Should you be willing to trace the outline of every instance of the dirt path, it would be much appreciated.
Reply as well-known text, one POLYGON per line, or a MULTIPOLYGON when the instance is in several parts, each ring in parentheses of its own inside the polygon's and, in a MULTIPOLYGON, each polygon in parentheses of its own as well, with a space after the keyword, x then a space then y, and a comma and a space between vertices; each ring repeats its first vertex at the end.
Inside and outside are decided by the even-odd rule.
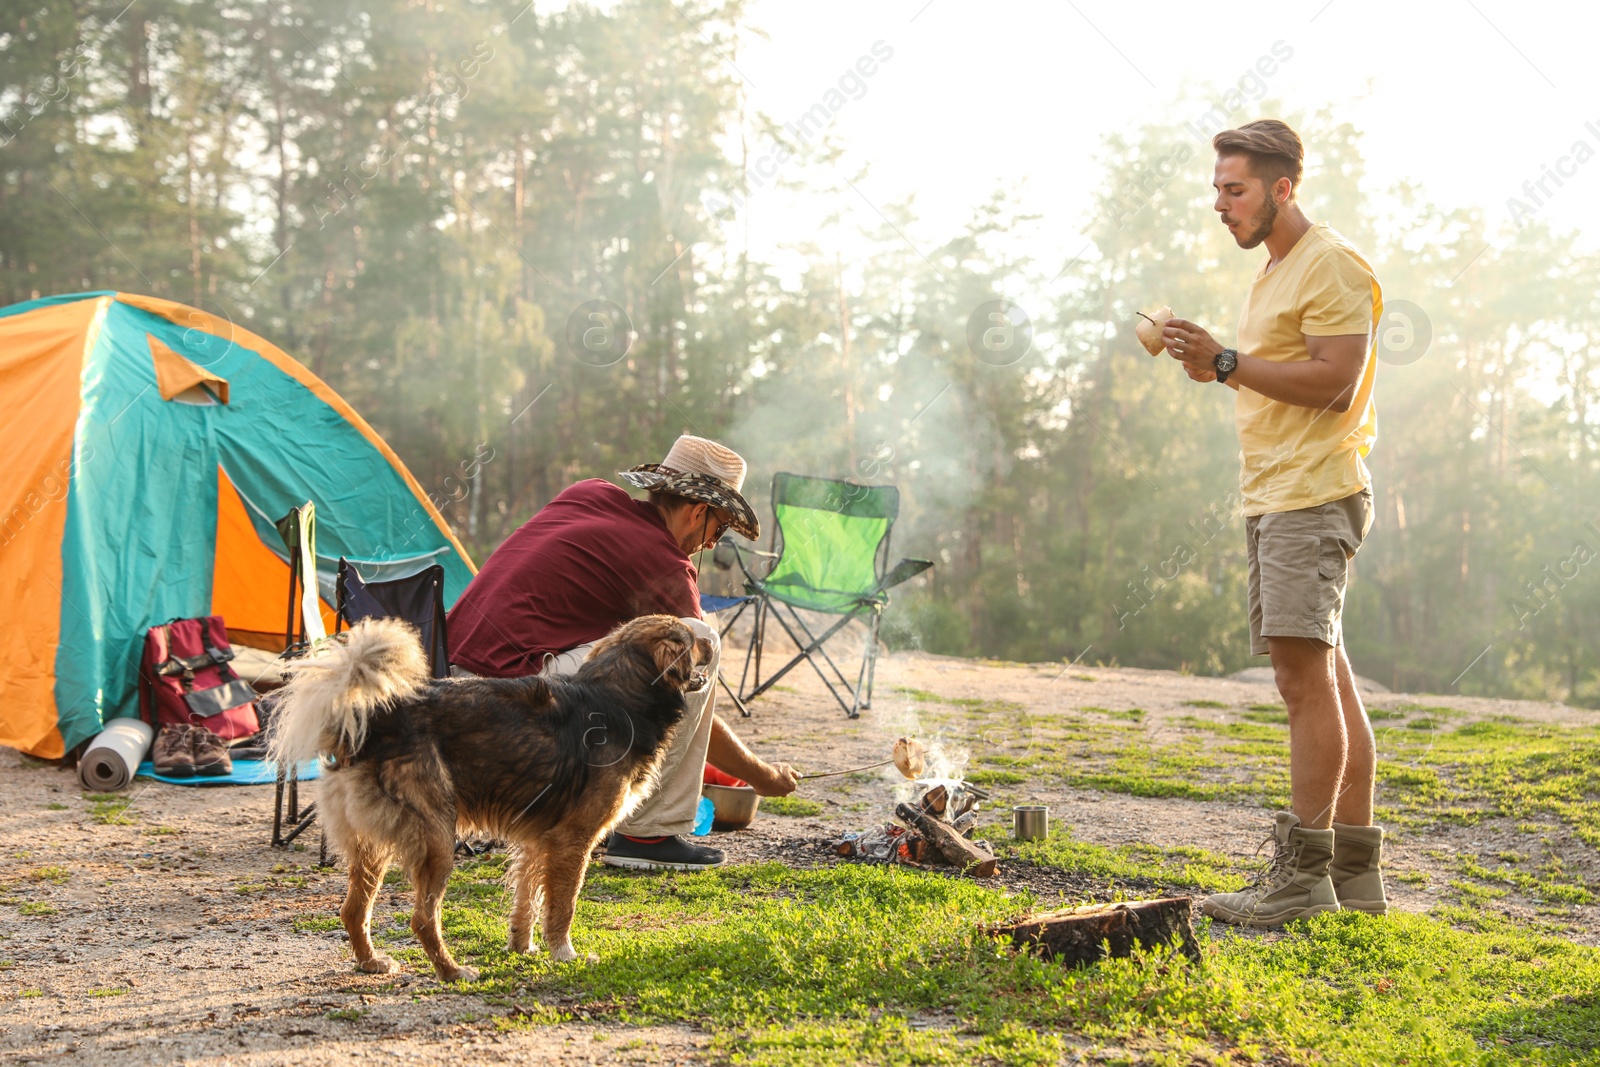
MULTIPOLYGON (((504 1031, 494 1024, 508 1012, 472 997, 407 997, 432 979, 408 973, 398 994, 370 992, 395 980, 353 973, 342 932, 299 931, 295 924, 334 915, 343 892, 343 872, 315 868, 315 853, 269 849, 270 787, 190 788, 136 781, 123 814, 85 799, 73 774, 0 753, 0 1056, 10 1062, 315 1064, 391 1058, 422 1062, 669 1063, 705 1061, 709 1037, 691 1026, 634 1028, 587 1022, 504 1031)), ((1271 686, 1140 670, 987 664, 919 655, 895 655, 880 664, 877 704, 858 721, 847 721, 815 680, 795 672, 792 686, 763 698, 736 728, 760 753, 821 770, 884 759, 893 736, 920 730, 928 705, 907 692, 1019 704, 1024 725, 1090 707, 1146 709, 1143 723, 1153 738, 1173 730, 1180 717, 1207 713, 1183 702, 1201 699, 1237 706, 1275 701, 1271 686)), ((1266 830, 1262 807, 1035 787, 1025 783, 996 794, 1000 802, 1048 802, 1054 818, 1088 842, 1201 846, 1244 859, 1266 830)), ((763 817, 752 831, 720 838, 735 861, 803 854, 804 843, 883 820, 894 779, 868 776, 809 782, 801 795, 824 802, 818 817, 763 817)), ((1399 840, 1391 852, 1392 870, 1427 873, 1429 888, 1448 883, 1450 850, 1492 851, 1511 829, 1488 826, 1399 840)), ((1374 698, 1374 705, 1447 704, 1470 718, 1508 715, 1548 723, 1594 723, 1600 716, 1556 705, 1395 695, 1374 698)), ((1433 890, 1390 880, 1397 905, 1422 910, 1439 899, 1433 890)), ((1600 908, 1575 908, 1576 939, 1600 942, 1600 908)), ((410 910, 408 891, 387 889, 379 909, 410 910)), ((1581 849, 1572 858, 1600 885, 1593 850, 1581 849)))

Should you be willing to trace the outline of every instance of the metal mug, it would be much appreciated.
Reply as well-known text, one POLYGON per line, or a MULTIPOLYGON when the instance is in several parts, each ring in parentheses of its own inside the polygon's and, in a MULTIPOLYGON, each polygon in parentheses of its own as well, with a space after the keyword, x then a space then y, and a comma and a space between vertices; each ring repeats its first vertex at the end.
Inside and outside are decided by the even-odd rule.
POLYGON ((1048 807, 1041 805, 1026 805, 1013 807, 1014 827, 1014 837, 1018 840, 1034 840, 1046 838, 1048 831, 1048 807))

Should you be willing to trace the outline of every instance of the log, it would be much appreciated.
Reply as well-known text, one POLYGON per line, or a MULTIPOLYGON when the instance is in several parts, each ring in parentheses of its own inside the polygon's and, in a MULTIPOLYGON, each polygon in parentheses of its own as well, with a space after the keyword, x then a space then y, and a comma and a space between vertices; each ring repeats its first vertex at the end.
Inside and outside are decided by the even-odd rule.
POLYGON ((949 825, 902 802, 895 809, 897 817, 932 843, 935 850, 951 865, 974 877, 986 878, 996 875, 997 859, 967 839, 949 825))
POLYGON ((1044 957, 1079 966, 1100 962, 1108 956, 1128 957, 1136 946, 1147 949, 1164 947, 1176 941, 1184 954, 1196 962, 1201 958, 1191 923, 1192 901, 1189 896, 1086 906, 1030 916, 1013 922, 987 927, 985 931, 995 937, 1010 937, 1015 944, 1029 946, 1044 957))

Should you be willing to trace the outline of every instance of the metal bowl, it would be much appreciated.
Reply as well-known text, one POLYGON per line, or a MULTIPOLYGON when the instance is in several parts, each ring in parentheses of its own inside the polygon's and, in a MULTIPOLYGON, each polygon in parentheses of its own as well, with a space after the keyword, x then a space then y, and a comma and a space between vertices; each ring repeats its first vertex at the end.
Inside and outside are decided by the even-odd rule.
POLYGON ((750 786, 734 787, 709 784, 703 784, 703 794, 712 801, 714 813, 713 829, 720 831, 738 830, 748 827, 753 821, 761 798, 750 786))

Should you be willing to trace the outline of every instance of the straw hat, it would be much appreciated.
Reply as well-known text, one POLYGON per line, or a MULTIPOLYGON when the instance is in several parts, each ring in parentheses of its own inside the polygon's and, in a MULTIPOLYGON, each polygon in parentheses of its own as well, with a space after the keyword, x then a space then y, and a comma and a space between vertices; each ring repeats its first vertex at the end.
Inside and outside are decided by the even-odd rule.
POLYGON ((678 438, 663 461, 658 464, 643 464, 618 473, 636 488, 669 493, 709 504, 727 511, 734 516, 732 528, 746 538, 755 542, 760 536, 759 521, 752 507, 740 493, 747 469, 746 461, 734 451, 714 441, 686 434, 678 438))

